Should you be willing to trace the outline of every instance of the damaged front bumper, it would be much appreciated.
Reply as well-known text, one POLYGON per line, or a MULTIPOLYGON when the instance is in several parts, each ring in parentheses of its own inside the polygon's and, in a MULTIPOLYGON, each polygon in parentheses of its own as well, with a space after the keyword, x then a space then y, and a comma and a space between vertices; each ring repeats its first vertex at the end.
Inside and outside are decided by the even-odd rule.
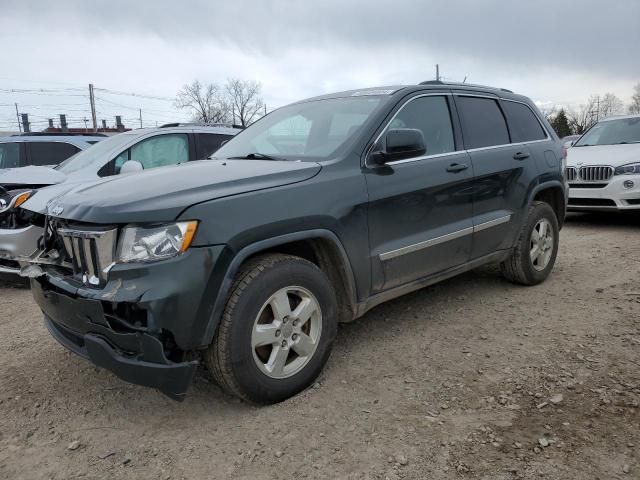
POLYGON ((31 285, 34 298, 43 312, 47 328, 57 341, 73 352, 112 372, 125 381, 157 389, 175 399, 180 400, 184 398, 198 365, 194 352, 206 345, 206 334, 211 315, 209 299, 213 269, 223 246, 193 248, 182 255, 168 260, 145 264, 117 264, 110 269, 108 281, 104 287, 96 288, 84 284, 75 277, 56 267, 53 262, 32 261, 22 269, 38 267, 40 275, 32 275, 31 285))

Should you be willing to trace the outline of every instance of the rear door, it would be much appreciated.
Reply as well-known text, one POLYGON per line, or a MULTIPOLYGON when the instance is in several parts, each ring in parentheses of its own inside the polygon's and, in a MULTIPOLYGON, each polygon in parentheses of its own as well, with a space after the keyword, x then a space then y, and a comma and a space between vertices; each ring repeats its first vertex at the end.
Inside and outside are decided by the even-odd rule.
POLYGON ((365 171, 369 194, 369 231, 374 290, 386 290, 465 263, 470 255, 472 232, 472 201, 469 193, 473 176, 470 159, 455 135, 454 126, 458 120, 452 114, 450 94, 428 94, 414 97, 402 105, 385 129, 400 128, 420 129, 423 133, 427 150, 423 156, 391 162, 379 167, 369 167, 365 171))
POLYGON ((528 147, 525 143, 512 143, 507 121, 498 98, 490 95, 455 94, 454 98, 460 117, 465 146, 472 160, 474 173, 473 186, 473 223, 474 229, 471 259, 479 258, 510 246, 520 225, 523 208, 527 201, 528 189, 532 177, 535 173, 535 165, 528 147))

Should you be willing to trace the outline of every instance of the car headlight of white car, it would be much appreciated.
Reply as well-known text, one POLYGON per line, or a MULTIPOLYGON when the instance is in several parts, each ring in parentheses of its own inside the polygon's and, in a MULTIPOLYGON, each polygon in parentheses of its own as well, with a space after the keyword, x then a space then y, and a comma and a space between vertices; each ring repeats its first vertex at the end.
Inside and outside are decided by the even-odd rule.
POLYGON ((185 252, 190 246, 194 238, 198 223, 197 221, 186 221, 157 226, 128 226, 124 228, 120 240, 117 258, 117 263, 147 262, 171 258, 185 252))
POLYGON ((640 174, 640 162, 637 162, 616 167, 615 172, 616 175, 627 175, 640 174))

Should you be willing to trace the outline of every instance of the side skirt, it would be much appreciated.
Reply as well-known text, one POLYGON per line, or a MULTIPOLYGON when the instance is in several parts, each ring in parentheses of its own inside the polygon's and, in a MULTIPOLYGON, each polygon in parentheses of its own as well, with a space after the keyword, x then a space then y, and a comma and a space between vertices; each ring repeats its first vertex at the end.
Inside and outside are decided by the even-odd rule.
POLYGON ((367 312, 376 306, 393 299, 434 284, 474 269, 485 264, 496 263, 503 261, 508 254, 508 250, 501 250, 466 263, 420 279, 408 283, 377 294, 369 298, 364 302, 358 304, 356 313, 354 320, 362 316, 367 312))

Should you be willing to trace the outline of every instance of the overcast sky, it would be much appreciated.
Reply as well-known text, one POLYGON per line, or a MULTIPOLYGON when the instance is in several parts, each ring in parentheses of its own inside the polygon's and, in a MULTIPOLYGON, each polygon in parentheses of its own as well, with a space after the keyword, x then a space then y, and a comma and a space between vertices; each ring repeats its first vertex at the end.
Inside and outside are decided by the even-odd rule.
MULTIPOLYGON (((97 5, 86 1, 0 0, 0 44, 2 48, 0 75, 0 131, 16 120, 14 102, 36 122, 65 111, 74 122, 88 115, 86 90, 66 90, 90 84, 113 91, 171 98, 184 83, 194 80, 223 83, 229 76, 260 81, 269 110, 305 97, 338 90, 380 85, 413 83, 434 78, 434 64, 439 63, 444 79, 506 87, 529 96, 541 104, 580 104, 591 94, 613 92, 628 103, 634 84, 640 82, 640 0, 531 0, 409 0, 377 1, 344 0, 288 1, 282 0, 228 1, 108 0, 97 5), (37 89, 52 91, 18 94, 7 89, 37 89)), ((173 120, 177 115, 171 101, 98 92, 99 119, 120 113, 132 123, 142 107, 145 125, 173 120)))

